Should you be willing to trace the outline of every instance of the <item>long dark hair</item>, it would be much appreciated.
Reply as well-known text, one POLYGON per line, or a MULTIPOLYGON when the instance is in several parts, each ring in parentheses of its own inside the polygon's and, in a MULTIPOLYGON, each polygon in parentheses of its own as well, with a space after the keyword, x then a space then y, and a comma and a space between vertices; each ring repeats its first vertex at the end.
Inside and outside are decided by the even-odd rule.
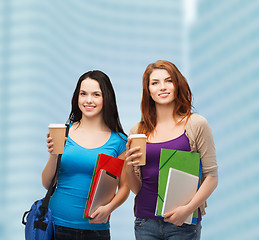
POLYGON ((69 116, 69 121, 72 122, 78 122, 80 121, 82 117, 82 113, 78 105, 78 99, 81 85, 82 81, 88 78, 95 80, 99 83, 101 91, 102 91, 103 99, 103 106, 102 111, 104 122, 111 130, 116 132, 125 134, 127 136, 124 131, 120 122, 117 107, 115 93, 113 87, 109 78, 106 74, 101 71, 97 70, 92 70, 94 71, 89 71, 85 73, 80 77, 78 81, 74 92, 73 95, 71 103, 72 107, 71 112, 69 116))

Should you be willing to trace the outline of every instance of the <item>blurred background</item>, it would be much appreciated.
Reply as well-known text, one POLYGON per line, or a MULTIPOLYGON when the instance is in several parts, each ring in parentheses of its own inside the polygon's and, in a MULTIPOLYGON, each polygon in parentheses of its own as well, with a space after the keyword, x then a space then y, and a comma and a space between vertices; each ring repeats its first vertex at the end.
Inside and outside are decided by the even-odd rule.
MULTIPOLYGON (((148 64, 160 59, 173 61, 188 80, 194 96, 194 105, 198 113, 206 117, 213 131, 219 167, 219 186, 208 201, 207 215, 203 219, 202 239, 259 239, 259 91, 259 1, 223 0, 175 0, 142 0, 121 1, 117 0, 76 0, 37 1, 33 0, 1 0, 0 5, 0 176, 0 239, 15 240, 24 239, 24 227, 21 223, 23 212, 28 210, 34 201, 44 196, 45 191, 41 184, 41 173, 47 161, 46 135, 48 123, 65 123, 70 112, 70 103, 76 82, 81 74, 89 70, 98 69, 108 74, 115 88, 121 120, 126 133, 140 118, 141 83, 143 72, 148 64)), ((133 193, 128 200, 111 215, 111 234, 113 240, 134 240, 133 221, 133 193)))

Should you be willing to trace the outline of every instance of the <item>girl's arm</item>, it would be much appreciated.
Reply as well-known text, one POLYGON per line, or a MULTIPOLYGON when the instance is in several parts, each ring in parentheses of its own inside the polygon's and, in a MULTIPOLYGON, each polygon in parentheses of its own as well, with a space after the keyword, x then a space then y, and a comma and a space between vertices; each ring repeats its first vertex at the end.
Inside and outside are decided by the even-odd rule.
POLYGON ((126 156, 126 172, 127 180, 129 187, 134 194, 137 195, 140 190, 142 185, 140 177, 137 176, 134 170, 133 164, 134 166, 140 162, 136 160, 135 159, 141 156, 143 154, 141 153, 137 153, 139 154, 133 153, 141 149, 139 148, 141 147, 137 147, 130 149, 129 147, 132 140, 133 139, 128 139, 127 145, 126 146, 127 148, 125 158, 126 156))
POLYGON ((203 204, 208 198, 216 188, 218 183, 217 168, 218 168, 216 160, 216 154, 214 142, 212 132, 210 128, 206 119, 200 116, 194 115, 196 118, 192 124, 192 129, 196 136, 195 139, 195 144, 197 147, 197 151, 201 153, 202 168, 203 172, 202 173, 205 177, 199 189, 191 201, 187 205, 179 207, 175 209, 171 212, 164 215, 167 218, 164 220, 173 223, 179 226, 183 224, 186 219, 192 212, 203 204))
MULTIPOLYGON (((129 194, 129 188, 126 179, 126 174, 125 170, 126 162, 124 162, 124 164, 121 175, 120 179, 119 186, 118 190, 116 194, 111 202, 104 206, 99 207, 91 216, 92 219, 89 220, 90 223, 103 223, 106 218, 128 198, 129 194)), ((118 158, 125 160, 125 152, 123 152, 118 158)))
POLYGON ((49 155, 48 161, 42 173, 42 185, 47 189, 48 189, 54 176, 56 169, 57 163, 57 159, 58 155, 56 154, 52 154, 53 150, 53 144, 52 137, 51 139, 49 132, 47 135, 47 144, 49 155))

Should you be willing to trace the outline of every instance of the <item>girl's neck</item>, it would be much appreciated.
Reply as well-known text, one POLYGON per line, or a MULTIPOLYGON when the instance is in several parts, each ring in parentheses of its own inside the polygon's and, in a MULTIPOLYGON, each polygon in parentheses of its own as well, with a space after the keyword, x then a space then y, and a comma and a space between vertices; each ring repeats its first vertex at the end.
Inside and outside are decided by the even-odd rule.
POLYGON ((102 117, 91 118, 87 118, 83 116, 82 117, 80 121, 79 127, 84 129, 85 130, 89 132, 94 132, 96 131, 101 132, 105 132, 110 131, 110 130, 106 124, 105 125, 104 121, 102 117))
POLYGON ((180 116, 173 116, 174 107, 173 104, 169 104, 171 105, 156 105, 157 123, 155 128, 149 137, 148 141, 151 142, 163 142, 168 141, 172 139, 174 139, 184 133, 184 121, 179 121, 181 120, 180 116))
POLYGON ((174 121, 173 114, 174 108, 174 104, 172 103, 173 104, 162 105, 158 105, 157 103, 156 107, 157 123, 158 124, 170 122, 174 121))

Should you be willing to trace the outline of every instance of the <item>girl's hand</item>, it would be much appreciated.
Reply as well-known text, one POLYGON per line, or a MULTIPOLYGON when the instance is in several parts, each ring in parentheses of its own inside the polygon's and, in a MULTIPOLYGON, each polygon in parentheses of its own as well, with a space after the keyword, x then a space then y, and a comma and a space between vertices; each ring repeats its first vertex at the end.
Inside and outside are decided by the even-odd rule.
POLYGON ((143 154, 141 153, 134 153, 139 150, 140 150, 140 149, 139 145, 138 147, 133 147, 135 148, 130 149, 130 146, 132 139, 128 139, 128 141, 126 145, 126 149, 125 160, 127 162, 126 167, 127 165, 126 170, 127 171, 133 171, 133 165, 135 165, 139 164, 139 161, 136 159, 138 158, 143 154))
POLYGON ((53 151, 53 143, 54 145, 53 140, 50 136, 50 134, 48 131, 47 136, 47 141, 46 139, 48 151, 51 155, 53 151))
MULTIPOLYGON (((47 141, 46 139, 47 144, 48 152, 53 155, 57 155, 58 154, 54 154, 53 151, 53 144, 54 146, 53 140, 50 136, 50 135, 49 131, 47 134, 47 141)), ((66 142, 67 138, 67 136, 65 139, 66 142)))
POLYGON ((110 209, 108 205, 108 204, 104 206, 100 206, 95 212, 90 215, 91 219, 89 219, 89 223, 93 223, 97 224, 104 223, 105 221, 111 213, 110 209))
POLYGON ((188 209, 186 205, 184 206, 180 206, 176 208, 172 211, 168 213, 164 214, 164 220, 165 222, 169 222, 177 226, 181 226, 185 221, 187 218, 192 212, 188 209))

